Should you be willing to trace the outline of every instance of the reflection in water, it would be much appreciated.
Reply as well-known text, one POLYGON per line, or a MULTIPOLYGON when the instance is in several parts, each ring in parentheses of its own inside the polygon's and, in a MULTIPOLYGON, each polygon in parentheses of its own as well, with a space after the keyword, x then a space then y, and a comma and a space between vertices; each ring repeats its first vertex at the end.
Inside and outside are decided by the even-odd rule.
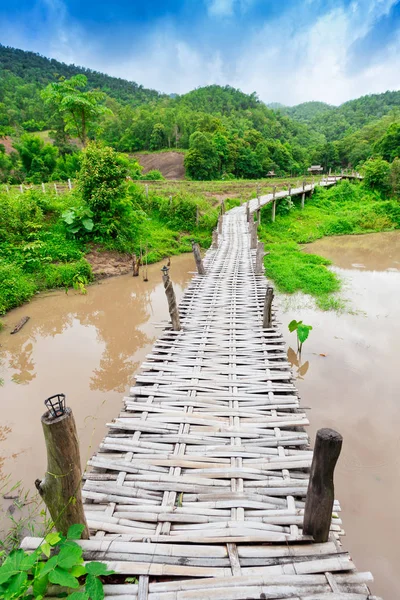
MULTIPOLYGON (((311 407, 310 420, 310 434, 314 439, 316 430, 322 427, 331 427, 338 430, 344 437, 342 453, 336 469, 336 494, 340 501, 346 537, 344 541, 345 549, 350 550, 359 570, 371 570, 375 576, 374 593, 388 599, 399 598, 398 565, 400 561, 400 548, 397 542, 400 535, 400 519, 398 515, 398 500, 400 493, 400 406, 397 377, 400 352, 400 272, 393 271, 400 263, 400 231, 380 234, 326 238, 308 246, 307 251, 320 254, 334 261, 334 269, 344 282, 344 293, 358 314, 338 314, 305 308, 282 314, 283 332, 289 344, 292 340, 286 325, 294 318, 313 323, 313 333, 302 350, 302 359, 311 363, 307 376, 298 378, 298 388, 304 404, 311 407), (355 264, 364 266, 357 270, 355 264)), ((300 368, 295 351, 288 352, 288 358, 296 369, 300 368)))
POLYGON ((295 352, 293 348, 289 347, 287 352, 288 360, 292 367, 297 379, 303 379, 308 371, 309 367, 309 361, 302 362, 302 356, 299 352, 295 352), (296 367, 296 369, 293 368, 296 367))
MULTIPOLYGON (((45 450, 39 417, 44 413, 44 398, 63 391, 67 397, 67 403, 73 408, 80 440, 82 462, 86 463, 91 453, 95 451, 105 432, 106 423, 119 413, 123 394, 127 393, 134 375, 159 333, 153 322, 168 318, 167 303, 161 279, 160 264, 148 267, 149 282, 128 275, 102 281, 88 288, 88 294, 84 296, 74 291, 57 291, 41 295, 25 306, 11 312, 3 319, 7 327, 0 335, 0 377, 4 378, 4 386, 0 388, 1 427, 0 432, 0 478, 11 474, 12 483, 19 479, 27 490, 31 487, 35 478, 43 476, 45 468, 45 450), (30 320, 18 334, 10 336, 10 329, 21 317, 29 314, 30 320)), ((191 277, 194 266, 192 255, 172 258, 171 274, 178 300, 191 277)))

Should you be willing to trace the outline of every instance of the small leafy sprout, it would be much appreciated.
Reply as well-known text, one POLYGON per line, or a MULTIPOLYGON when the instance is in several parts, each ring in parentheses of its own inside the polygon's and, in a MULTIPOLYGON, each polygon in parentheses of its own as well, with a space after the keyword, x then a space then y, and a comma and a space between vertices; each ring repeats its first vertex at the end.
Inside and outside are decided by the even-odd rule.
POLYGON ((311 325, 307 325, 300 321, 292 320, 288 326, 290 332, 296 331, 297 335, 297 343, 298 353, 301 354, 303 344, 309 336, 309 332, 313 329, 311 325))
POLYGON ((10 553, 0 568, 0 597, 9 600, 29 599, 36 600, 44 598, 50 584, 54 586, 66 587, 70 590, 79 590, 68 595, 69 600, 103 600, 104 596, 103 584, 100 577, 113 574, 104 563, 96 562, 91 562, 84 564, 82 548, 76 542, 81 536, 85 526, 77 524, 70 527, 66 537, 56 532, 48 534, 39 548, 30 554, 21 549, 15 550, 10 553), (43 561, 43 555, 47 559, 43 561))

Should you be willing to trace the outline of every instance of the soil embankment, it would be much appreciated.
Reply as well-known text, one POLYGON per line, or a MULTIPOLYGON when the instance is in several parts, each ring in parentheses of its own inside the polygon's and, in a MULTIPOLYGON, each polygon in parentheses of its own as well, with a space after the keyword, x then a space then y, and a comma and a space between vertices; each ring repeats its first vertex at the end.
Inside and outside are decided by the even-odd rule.
POLYGON ((142 153, 135 154, 135 157, 143 168, 143 173, 145 174, 152 170, 159 170, 166 179, 184 179, 185 175, 184 158, 184 153, 180 152, 173 151, 169 152, 165 152, 150 154, 140 154, 142 153))

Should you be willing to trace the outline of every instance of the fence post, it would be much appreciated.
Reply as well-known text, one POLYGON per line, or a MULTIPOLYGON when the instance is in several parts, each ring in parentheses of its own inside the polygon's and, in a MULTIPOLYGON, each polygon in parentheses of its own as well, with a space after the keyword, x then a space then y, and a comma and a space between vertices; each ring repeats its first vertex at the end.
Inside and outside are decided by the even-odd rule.
POLYGON ((264 243, 260 242, 258 242, 257 247, 256 257, 255 272, 257 274, 262 274, 263 272, 263 259, 265 255, 264 248, 264 243))
POLYGON ((275 199, 276 191, 276 186, 274 186, 273 189, 273 194, 272 207, 272 211, 271 218, 272 222, 275 222, 276 214, 276 197, 275 199))
POLYGON ((205 275, 206 273, 203 262, 201 256, 201 254, 199 244, 192 240, 192 247, 195 260, 197 269, 199 275, 205 275))
POLYGON ((42 425, 47 451, 47 468, 45 477, 42 481, 37 478, 35 485, 49 510, 52 519, 57 530, 66 536, 69 527, 74 524, 83 524, 85 528, 82 535, 82 539, 89 539, 89 532, 83 508, 81 492, 81 469, 79 445, 75 422, 71 409, 67 407, 62 411, 56 412, 48 411, 41 418, 42 425))
POLYGON ((218 233, 217 229, 214 229, 212 233, 212 247, 213 249, 217 249, 218 247, 218 233))
POLYGON ((9 192, 9 187, 10 186, 6 185, 6 190, 8 194, 9 192))
POLYGON ((288 189, 288 195, 290 198, 291 194, 291 190, 292 188, 291 184, 289 184, 288 189))
POLYGON ((41 185, 43 193, 45 193, 46 189, 45 191, 45 185, 42 181, 41 185))
POLYGON ((135 277, 139 276, 140 264, 140 260, 137 259, 137 255, 133 253, 132 258, 132 265, 133 269, 132 276, 135 277))
POLYGON ((328 541, 332 517, 332 512, 334 501, 334 470, 341 451, 343 439, 339 433, 331 429, 325 428, 317 431, 310 476, 306 499, 304 516, 303 531, 304 535, 309 535, 313 536, 315 542, 319 543, 328 541))
POLYGON ((248 224, 250 221, 250 210, 249 201, 247 201, 246 206, 246 217, 248 224))
POLYGON ((250 232, 250 248, 252 249, 256 249, 257 247, 257 234, 258 224, 252 219, 250 222, 249 226, 250 232))
POLYGON ((272 304, 274 296, 274 290, 272 286, 267 286, 266 293, 264 302, 263 319, 263 329, 270 329, 272 326, 272 304))
POLYGON ((54 187, 56 195, 58 195, 58 192, 56 183, 54 183, 54 187))
POLYGON ((222 229, 223 217, 221 214, 218 218, 218 234, 222 234, 222 229))
POLYGON ((70 178, 68 178, 68 187, 71 192, 72 189, 72 184, 70 178))
POLYGON ((165 266, 161 269, 162 273, 162 278, 168 303, 169 311, 171 319, 172 325, 172 329, 176 331, 180 331, 181 329, 180 319, 175 294, 172 283, 169 276, 169 270, 167 266, 165 266))
POLYGON ((21 183, 19 187, 20 189, 20 193, 23 193, 24 192, 23 187, 23 186, 21 183))

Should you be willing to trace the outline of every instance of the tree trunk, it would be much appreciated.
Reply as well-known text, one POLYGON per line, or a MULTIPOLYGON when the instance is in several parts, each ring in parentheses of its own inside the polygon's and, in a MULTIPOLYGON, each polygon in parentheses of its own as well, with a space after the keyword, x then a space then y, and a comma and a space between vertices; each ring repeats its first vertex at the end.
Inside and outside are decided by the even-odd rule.
POLYGON ((75 422, 71 409, 67 407, 64 414, 53 419, 48 411, 41 417, 47 452, 47 469, 44 480, 36 480, 35 484, 47 507, 57 530, 65 536, 69 527, 74 524, 84 524, 85 528, 82 535, 82 539, 89 539, 89 532, 83 508, 81 492, 81 468, 79 446, 75 422))

